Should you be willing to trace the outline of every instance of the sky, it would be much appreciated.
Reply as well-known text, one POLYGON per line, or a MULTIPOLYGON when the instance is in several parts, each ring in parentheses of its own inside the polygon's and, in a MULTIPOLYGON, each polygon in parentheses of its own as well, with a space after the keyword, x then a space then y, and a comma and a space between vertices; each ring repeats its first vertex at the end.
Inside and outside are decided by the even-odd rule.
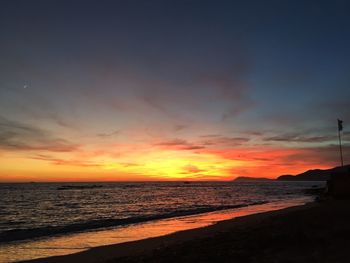
POLYGON ((337 117, 345 121, 342 135, 345 164, 350 160, 350 15, 350 3, 344 0, 314 1, 229 1, 181 0, 75 1, 2 0, 0 13, 0 182, 57 181, 231 180, 238 176, 247 176, 275 178, 283 174, 296 174, 312 168, 328 168, 340 165, 338 140, 337 117))

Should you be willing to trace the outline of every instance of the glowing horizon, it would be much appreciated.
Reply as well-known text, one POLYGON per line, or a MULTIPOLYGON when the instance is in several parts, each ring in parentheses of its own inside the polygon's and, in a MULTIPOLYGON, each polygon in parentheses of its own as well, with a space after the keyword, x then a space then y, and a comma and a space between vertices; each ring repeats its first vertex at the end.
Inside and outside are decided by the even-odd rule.
MULTIPOLYGON (((209 142, 206 138, 194 143, 183 140, 176 139, 148 144, 116 144, 108 148, 75 147, 67 151, 51 151, 44 149, 14 151, 13 149, 3 153, 0 162, 1 169, 0 182, 24 182, 33 181, 37 182, 80 181, 125 181, 200 180, 204 181, 213 180, 231 180, 239 176, 264 177, 273 178, 285 174, 295 174, 310 169, 319 168, 326 169, 335 165, 331 162, 319 161, 313 149, 291 149, 280 147, 263 147, 238 145, 234 147, 227 147, 232 139, 212 135, 209 142)), ((328 156, 328 151, 322 154, 328 156)))

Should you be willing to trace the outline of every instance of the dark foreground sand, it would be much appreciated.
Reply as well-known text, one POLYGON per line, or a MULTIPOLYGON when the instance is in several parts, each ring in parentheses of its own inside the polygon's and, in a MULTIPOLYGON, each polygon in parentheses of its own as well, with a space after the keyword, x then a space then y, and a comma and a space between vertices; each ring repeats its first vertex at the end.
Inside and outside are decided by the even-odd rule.
POLYGON ((342 262, 350 262, 350 201, 336 201, 332 200, 319 203, 313 203, 308 205, 248 216, 221 222, 208 227, 180 232, 161 237, 115 245, 95 248, 77 254, 30 261, 31 262, 106 262, 110 263, 117 262, 238 262, 260 262, 264 263, 283 262, 327 262, 331 263, 342 262))

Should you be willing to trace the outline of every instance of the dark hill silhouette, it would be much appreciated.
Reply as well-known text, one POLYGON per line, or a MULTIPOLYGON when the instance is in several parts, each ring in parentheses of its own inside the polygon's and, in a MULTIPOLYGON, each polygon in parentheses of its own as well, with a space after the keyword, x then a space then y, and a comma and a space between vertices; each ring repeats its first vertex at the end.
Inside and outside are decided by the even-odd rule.
POLYGON ((305 172, 295 175, 284 175, 280 176, 275 180, 282 181, 324 181, 329 180, 331 174, 343 171, 350 170, 350 165, 346 165, 343 167, 337 167, 329 169, 323 170, 319 169, 309 170, 305 172))

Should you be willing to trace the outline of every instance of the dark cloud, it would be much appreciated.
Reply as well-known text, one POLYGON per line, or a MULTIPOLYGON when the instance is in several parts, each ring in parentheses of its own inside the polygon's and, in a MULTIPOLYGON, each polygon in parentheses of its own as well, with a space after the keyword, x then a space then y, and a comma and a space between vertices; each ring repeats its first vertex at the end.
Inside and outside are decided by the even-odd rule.
POLYGON ((200 136, 199 140, 192 143, 182 139, 173 139, 159 142, 154 145, 161 146, 168 149, 181 150, 194 150, 203 149, 207 147, 235 147, 240 146, 250 141, 250 139, 245 137, 226 137, 218 135, 212 134, 214 135, 204 135, 200 136))
POLYGON ((160 146, 168 149, 179 150, 194 150, 206 148, 203 146, 194 144, 182 139, 172 139, 170 140, 164 141, 154 144, 156 146, 160 146))
POLYGON ((294 133, 285 133, 287 134, 283 134, 264 138, 265 141, 269 141, 286 142, 297 142, 316 143, 333 141, 337 139, 337 136, 326 135, 310 136, 294 133))
POLYGON ((42 151, 63 152, 70 152, 76 150, 79 146, 70 142, 64 139, 56 137, 49 132, 42 129, 31 126, 13 121, 7 119, 0 116, 0 148, 8 150, 33 151, 38 150, 42 151))
POLYGON ((239 146, 250 141, 250 139, 245 137, 227 137, 213 136, 200 142, 203 143, 201 144, 208 146, 226 146, 230 147, 239 146))
POLYGON ((180 124, 176 125, 175 124, 173 128, 174 130, 175 131, 180 131, 185 129, 189 126, 188 125, 180 124))
POLYGON ((108 137, 112 137, 119 134, 120 132, 120 130, 118 130, 108 133, 100 133, 96 135, 99 137, 104 138, 108 137))
POLYGON ((209 134, 205 135, 202 135, 199 137, 204 138, 212 138, 219 137, 222 135, 216 134, 209 134))
MULTIPOLYGON (((298 152, 279 158, 279 161, 283 162, 284 164, 288 163, 290 164, 294 164, 301 161, 305 162, 316 163, 325 163, 335 165, 339 165, 340 161, 339 145, 334 144, 331 144, 321 147, 300 148, 298 152)), ((350 162, 350 144, 346 142, 343 146, 343 153, 344 163, 347 164, 350 162)))
POLYGON ((254 131, 246 131, 242 132, 242 134, 254 136, 261 136, 265 133, 262 132, 254 131))

